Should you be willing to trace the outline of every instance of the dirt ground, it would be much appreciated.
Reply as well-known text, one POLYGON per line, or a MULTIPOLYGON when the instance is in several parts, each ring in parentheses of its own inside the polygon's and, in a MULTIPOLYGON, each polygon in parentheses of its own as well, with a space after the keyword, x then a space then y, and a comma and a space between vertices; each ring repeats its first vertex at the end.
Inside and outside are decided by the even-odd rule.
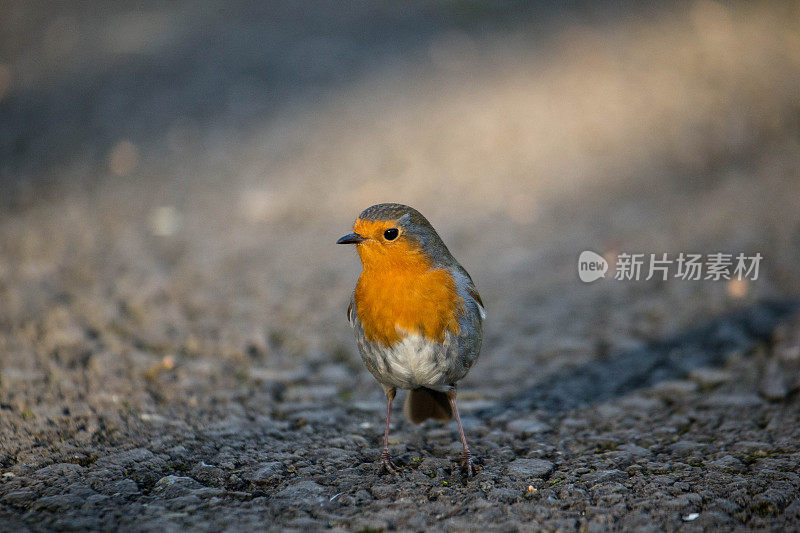
POLYGON ((101 4, 6 3, 0 37, 0 530, 426 530, 797 530, 800 525, 800 4, 698 3, 576 3, 386 2, 101 4), (474 279, 487 306, 483 355, 459 388, 460 411, 480 472, 468 481, 458 472, 459 446, 455 424, 412 426, 395 411, 390 439, 399 477, 382 474, 377 464, 386 400, 359 357, 344 313, 360 267, 353 251, 334 244, 364 207, 386 200, 411 204, 427 216, 474 279), (577 257, 586 249, 612 257, 619 253, 760 253, 763 258, 757 281, 578 280, 577 257))

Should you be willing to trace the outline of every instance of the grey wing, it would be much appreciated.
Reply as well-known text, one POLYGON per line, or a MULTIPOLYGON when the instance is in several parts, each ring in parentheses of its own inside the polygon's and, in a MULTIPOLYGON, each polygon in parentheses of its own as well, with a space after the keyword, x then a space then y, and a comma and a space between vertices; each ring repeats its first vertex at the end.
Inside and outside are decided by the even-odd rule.
POLYGON ((349 304, 347 308, 347 317, 349 324, 350 322, 351 327, 355 327, 355 320, 358 320, 355 317, 355 309, 354 292, 350 300, 349 304))
POLYGON ((484 305, 472 279, 464 268, 457 264, 450 268, 453 273, 459 295, 464 301, 467 308, 465 311, 472 312, 477 312, 481 321, 486 318, 486 314, 484 305))
POLYGON ((465 374, 478 358, 482 342, 482 322, 486 315, 484 307, 476 288, 469 275, 460 265, 453 265, 452 270, 457 288, 458 294, 461 298, 464 306, 463 313, 459 322, 458 347, 459 358, 465 374))
POLYGON ((369 367, 369 363, 366 359, 372 359, 372 350, 369 342, 367 341, 363 326, 358 318, 354 295, 353 293, 347 309, 347 315, 348 321, 353 329, 357 347, 362 358, 369 367))
POLYGON ((353 329, 357 347, 361 356, 362 360, 369 371, 381 382, 381 363, 382 355, 381 350, 374 344, 368 341, 362 325, 358 317, 354 297, 354 293, 347 308, 347 317, 350 324, 353 329))

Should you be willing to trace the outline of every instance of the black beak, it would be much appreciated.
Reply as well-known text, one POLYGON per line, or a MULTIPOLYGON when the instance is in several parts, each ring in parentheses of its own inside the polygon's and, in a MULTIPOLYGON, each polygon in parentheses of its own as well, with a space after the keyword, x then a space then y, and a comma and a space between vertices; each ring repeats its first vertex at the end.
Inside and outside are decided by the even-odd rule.
POLYGON ((351 233, 346 235, 345 235, 338 239, 336 243, 339 244, 358 244, 362 242, 367 239, 356 233, 351 233))

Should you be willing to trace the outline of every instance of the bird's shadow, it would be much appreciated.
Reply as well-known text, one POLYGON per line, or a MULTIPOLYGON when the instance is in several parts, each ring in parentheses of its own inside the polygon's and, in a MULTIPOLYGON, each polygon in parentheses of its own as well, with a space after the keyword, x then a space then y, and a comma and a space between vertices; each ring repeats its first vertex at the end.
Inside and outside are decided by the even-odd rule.
POLYGON ((722 366, 731 354, 752 349, 756 344, 768 341, 778 324, 800 310, 800 302, 793 300, 764 300, 640 348, 615 354, 583 365, 567 369, 546 377, 541 383, 517 393, 475 413, 478 417, 490 420, 505 419, 511 414, 538 409, 553 413, 582 407, 622 396, 636 390, 651 387, 659 382, 682 378, 697 368, 722 366))

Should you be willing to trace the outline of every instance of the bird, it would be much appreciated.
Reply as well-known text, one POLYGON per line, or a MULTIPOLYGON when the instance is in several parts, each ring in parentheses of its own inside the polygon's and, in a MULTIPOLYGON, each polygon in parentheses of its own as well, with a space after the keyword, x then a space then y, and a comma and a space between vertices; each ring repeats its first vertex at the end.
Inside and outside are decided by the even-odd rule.
POLYGON ((347 318, 354 332, 357 346, 364 364, 382 387, 387 399, 386 420, 380 463, 391 474, 398 475, 398 468, 391 460, 388 444, 392 405, 397 389, 408 390, 403 411, 409 421, 418 425, 428 419, 444 422, 456 419, 462 445, 461 470, 468 477, 474 474, 473 462, 457 408, 456 387, 475 363, 481 351, 483 321, 486 316, 484 305, 471 277, 453 256, 429 221, 413 207, 397 203, 382 203, 366 208, 356 219, 352 232, 338 239, 336 243, 354 245, 363 266, 347 309, 347 318))

